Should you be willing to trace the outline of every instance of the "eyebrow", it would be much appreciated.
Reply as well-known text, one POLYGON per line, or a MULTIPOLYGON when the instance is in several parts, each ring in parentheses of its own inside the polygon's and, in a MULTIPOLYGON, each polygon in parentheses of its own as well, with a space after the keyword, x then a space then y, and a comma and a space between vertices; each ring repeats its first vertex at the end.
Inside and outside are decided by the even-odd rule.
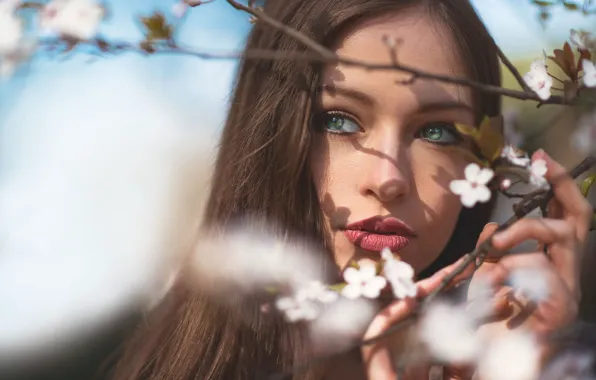
POLYGON ((374 100, 370 96, 365 93, 355 89, 347 88, 335 85, 322 85, 320 88, 321 91, 331 93, 329 94, 333 95, 337 93, 343 96, 348 97, 363 103, 370 105, 374 104, 374 100))
MULTIPOLYGON (((463 102, 455 100, 442 100, 440 101, 435 101, 422 104, 416 112, 421 113, 441 110, 460 109, 471 112, 474 112, 473 107, 463 102)), ((343 87, 335 85, 322 85, 319 90, 332 94, 337 93, 369 105, 371 105, 375 102, 372 97, 365 93, 355 89, 343 87)))

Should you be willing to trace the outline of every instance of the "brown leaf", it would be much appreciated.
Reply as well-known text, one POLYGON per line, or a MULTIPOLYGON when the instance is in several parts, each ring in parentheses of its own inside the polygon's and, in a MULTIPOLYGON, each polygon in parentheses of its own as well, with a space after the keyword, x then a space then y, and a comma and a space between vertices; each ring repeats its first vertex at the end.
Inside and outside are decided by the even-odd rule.
POLYGON ((565 66, 567 71, 566 72, 571 79, 575 81, 577 78, 577 69, 575 65, 575 60, 573 51, 569 43, 565 41, 563 53, 564 53, 564 60, 565 66))
POLYGON ((476 137, 476 141, 483 156, 491 162, 497 159, 500 155, 505 144, 503 130, 503 118, 501 114, 492 118, 485 117, 480 126, 478 136, 476 137))
POLYGON ((152 16, 148 17, 141 17, 141 21, 144 26, 146 30, 146 36, 147 40, 167 40, 171 39, 173 31, 173 27, 167 23, 164 15, 160 12, 155 12, 152 16))
POLYGON ((568 72, 567 72, 565 63, 563 50, 559 49, 555 49, 553 52, 555 56, 549 56, 548 58, 557 64, 565 74, 569 76, 568 72))

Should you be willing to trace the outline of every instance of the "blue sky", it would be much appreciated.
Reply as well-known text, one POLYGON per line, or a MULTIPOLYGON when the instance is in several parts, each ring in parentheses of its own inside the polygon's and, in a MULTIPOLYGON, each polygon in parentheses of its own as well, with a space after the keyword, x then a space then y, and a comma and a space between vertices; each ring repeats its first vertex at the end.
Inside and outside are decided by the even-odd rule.
MULTIPOLYGON (((0 314, 0 341, 28 337, 35 339, 74 325, 88 325, 90 320, 130 301, 132 295, 151 287, 151 279, 160 261, 144 254, 171 238, 167 231, 170 210, 178 206, 175 190, 190 176, 180 174, 181 163, 192 159, 178 153, 213 147, 224 118, 235 69, 235 61, 207 60, 177 56, 158 56, 150 58, 130 54, 122 56, 101 58, 89 64, 89 56, 77 55, 67 60, 38 57, 29 63, 11 80, 0 85, 0 309, 13 312, 0 314)), ((544 32, 537 21, 536 9, 524 0, 473 0, 474 5, 504 51, 513 56, 539 57, 542 49, 565 40, 571 27, 588 29, 594 20, 560 10, 554 13, 548 29, 544 32)), ((251 25, 246 16, 234 10, 223 0, 218 0, 191 12, 180 32, 181 42, 200 50, 226 52, 239 50, 251 25)), ((168 10, 174 2, 167 0, 120 0, 110 2, 113 17, 102 26, 101 33, 110 38, 134 41, 141 38, 139 26, 134 17, 157 9, 168 10)))
MULTIPOLYGON (((40 58, 33 62, 8 84, 0 84, 0 125, 4 128, 15 128, 5 124, 9 114, 14 113, 15 102, 42 104, 50 89, 53 97, 61 96, 61 90, 56 81, 68 80, 70 73, 90 71, 87 77, 89 92, 95 86, 100 86, 104 76, 133 75, 155 87, 156 91, 164 93, 186 118, 202 121, 202 127, 209 126, 209 131, 217 133, 225 114, 226 100, 231 87, 235 65, 234 61, 211 61, 185 57, 146 57, 130 56, 104 58, 90 65, 86 63, 86 58, 81 56, 62 62, 40 58)), ((524 0, 472 0, 473 4, 505 52, 513 56, 539 56, 543 48, 554 43, 559 44, 566 38, 570 27, 590 29, 594 23, 594 17, 583 17, 577 12, 568 12, 557 6, 547 29, 543 30, 537 21, 537 8, 524 0)), ((239 50, 250 27, 246 16, 233 9, 223 0, 217 0, 192 11, 180 33, 181 42, 201 50, 230 51, 239 50)), ((108 37, 135 41, 140 38, 140 27, 134 19, 135 15, 146 14, 156 9, 169 10, 173 0, 128 0, 124 1, 109 1, 113 17, 102 26, 101 32, 108 37)))

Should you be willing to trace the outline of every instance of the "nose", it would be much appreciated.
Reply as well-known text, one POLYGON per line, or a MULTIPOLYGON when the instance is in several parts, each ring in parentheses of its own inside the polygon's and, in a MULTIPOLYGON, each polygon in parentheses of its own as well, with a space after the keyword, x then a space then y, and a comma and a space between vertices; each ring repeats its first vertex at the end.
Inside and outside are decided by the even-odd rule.
POLYGON ((378 148, 366 153, 366 157, 364 172, 360 187, 360 193, 365 196, 374 196, 384 203, 392 201, 405 196, 410 192, 411 172, 408 155, 405 148, 401 146, 394 134, 390 139, 385 138, 377 144, 378 148))

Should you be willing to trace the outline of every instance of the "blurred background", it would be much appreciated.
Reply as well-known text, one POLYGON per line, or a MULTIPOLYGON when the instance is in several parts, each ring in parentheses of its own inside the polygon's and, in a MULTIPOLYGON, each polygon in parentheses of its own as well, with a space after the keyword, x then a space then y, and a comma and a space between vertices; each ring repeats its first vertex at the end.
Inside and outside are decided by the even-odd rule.
MULTIPOLYGON (((138 310, 158 301, 176 273, 163 268, 190 245, 208 183, 210 165, 224 119, 236 64, 235 60, 205 60, 177 55, 144 56, 132 53, 98 57, 78 50, 62 58, 42 52, 19 68, 13 77, 0 83, 0 367, 0 379, 15 377, 14 367, 23 379, 87 379, 133 321, 138 310)), ((528 70, 530 62, 555 48, 561 48, 572 28, 596 33, 596 15, 585 15, 569 6, 542 7, 531 0, 471 0, 499 45, 523 74, 528 70)), ((505 99, 504 108, 528 151, 541 147, 569 167, 583 159, 567 141, 577 122, 577 115, 552 105, 537 110, 534 103, 505 99)), ((177 41, 196 50, 221 53, 240 51, 251 25, 247 16, 231 8, 224 0, 218 0, 190 10, 179 32, 177 41)), ((140 41, 144 36, 139 18, 160 10, 175 22, 172 0, 107 1, 111 16, 101 25, 100 34, 109 40, 140 41)), ((583 309, 584 317, 596 321, 596 292, 586 294, 583 309)), ((520 88, 506 69, 504 87, 520 88)), ((587 255, 584 268, 596 268, 596 254, 587 255)), ((584 285, 596 290, 596 280, 585 276, 584 285)))

